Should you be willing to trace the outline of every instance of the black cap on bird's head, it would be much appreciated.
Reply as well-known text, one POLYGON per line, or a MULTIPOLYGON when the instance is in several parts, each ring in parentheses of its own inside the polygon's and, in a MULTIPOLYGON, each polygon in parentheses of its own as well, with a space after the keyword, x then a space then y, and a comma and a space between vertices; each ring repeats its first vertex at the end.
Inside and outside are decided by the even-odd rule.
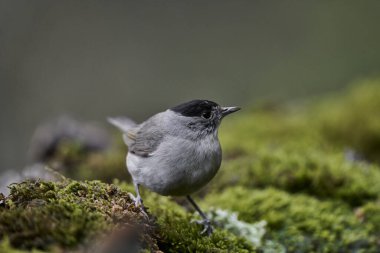
POLYGON ((221 120, 224 116, 237 111, 241 109, 238 107, 222 107, 213 101, 196 99, 188 102, 186 102, 169 109, 186 117, 198 117, 202 118, 206 120, 221 120))

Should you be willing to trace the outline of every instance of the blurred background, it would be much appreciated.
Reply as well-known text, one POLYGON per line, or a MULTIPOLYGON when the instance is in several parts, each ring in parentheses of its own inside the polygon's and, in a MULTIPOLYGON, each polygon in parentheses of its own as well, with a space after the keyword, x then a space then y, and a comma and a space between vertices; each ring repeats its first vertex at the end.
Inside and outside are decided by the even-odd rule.
POLYGON ((26 155, 31 136, 41 122, 63 115, 70 115, 84 120, 105 122, 106 116, 123 114, 139 120, 173 105, 194 98, 206 98, 227 105, 246 105, 264 100, 283 101, 301 99, 342 89, 356 79, 378 75, 380 67, 380 1, 181 1, 23 1, 0 0, 0 160, 0 170, 23 168, 26 162, 26 155))

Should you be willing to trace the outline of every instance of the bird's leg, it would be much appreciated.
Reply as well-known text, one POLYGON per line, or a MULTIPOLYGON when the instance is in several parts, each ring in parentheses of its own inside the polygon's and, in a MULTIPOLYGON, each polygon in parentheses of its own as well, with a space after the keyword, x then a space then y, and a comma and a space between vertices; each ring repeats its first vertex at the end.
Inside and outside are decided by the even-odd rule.
POLYGON ((197 221, 198 224, 200 224, 204 226, 204 229, 202 230, 201 234, 204 234, 211 235, 213 231, 213 227, 212 227, 210 219, 207 218, 207 217, 202 211, 196 203, 190 196, 191 195, 188 195, 186 196, 188 200, 193 206, 195 208, 202 218, 202 220, 201 221, 197 221))
POLYGON ((133 182, 135 188, 136 196, 136 197, 131 194, 130 195, 134 202, 136 207, 140 208, 143 214, 147 216, 148 216, 147 213, 146 209, 143 204, 143 201, 140 194, 139 189, 139 184, 134 181, 133 182))
POLYGON ((135 203, 136 207, 140 206, 144 208, 143 203, 143 201, 140 194, 139 189, 139 184, 135 182, 133 182, 135 189, 136 195, 137 195, 135 199, 135 203))

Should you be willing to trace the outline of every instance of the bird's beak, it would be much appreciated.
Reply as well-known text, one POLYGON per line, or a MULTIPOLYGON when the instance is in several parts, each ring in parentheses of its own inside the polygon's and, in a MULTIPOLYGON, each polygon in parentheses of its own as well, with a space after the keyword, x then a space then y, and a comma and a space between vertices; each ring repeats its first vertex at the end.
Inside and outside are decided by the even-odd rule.
POLYGON ((227 115, 235 112, 240 110, 242 108, 236 107, 221 107, 221 113, 222 117, 223 117, 227 115))

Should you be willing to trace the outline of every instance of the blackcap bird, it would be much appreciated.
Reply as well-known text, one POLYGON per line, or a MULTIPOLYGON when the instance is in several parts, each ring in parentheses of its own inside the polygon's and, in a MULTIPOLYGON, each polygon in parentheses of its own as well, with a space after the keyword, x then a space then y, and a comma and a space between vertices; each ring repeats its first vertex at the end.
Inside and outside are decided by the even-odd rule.
POLYGON ((128 170, 132 177, 136 193, 135 204, 144 210, 142 199, 139 192, 139 186, 142 185, 154 192, 162 195, 181 196, 186 196, 188 200, 200 214, 203 220, 198 222, 204 226, 202 233, 212 234, 212 227, 210 221, 195 202, 190 195, 204 186, 214 177, 221 165, 222 153, 218 137, 218 128, 223 118, 228 115, 239 110, 239 107, 221 107, 217 103, 206 100, 193 100, 176 106, 154 115, 140 124, 136 124, 130 119, 123 117, 108 118, 109 122, 119 128, 123 133, 123 138, 128 148, 126 162, 128 170))

